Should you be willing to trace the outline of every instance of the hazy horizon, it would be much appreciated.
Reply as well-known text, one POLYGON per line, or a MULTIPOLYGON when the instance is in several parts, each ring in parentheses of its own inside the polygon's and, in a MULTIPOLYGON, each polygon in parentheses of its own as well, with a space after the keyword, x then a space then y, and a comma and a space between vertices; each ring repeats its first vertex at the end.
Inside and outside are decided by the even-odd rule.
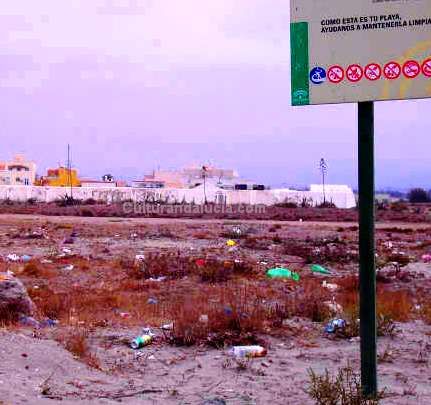
MULTIPOLYGON (((0 15, 0 104, 2 108, 0 160, 7 160, 20 151, 38 163, 38 174, 44 174, 46 168, 65 162, 67 142, 71 144, 73 163, 83 177, 99 178, 108 172, 119 178, 136 179, 158 167, 168 169, 209 161, 223 167, 237 169, 242 177, 271 185, 307 185, 320 182, 319 161, 323 156, 328 164, 328 183, 348 184, 356 189, 357 171, 356 106, 352 104, 294 108, 290 107, 289 4, 280 0, 259 0, 213 1, 183 0, 179 6, 164 0, 99 0, 92 3, 81 0, 68 4, 45 0, 32 3, 22 0, 3 3, 0 15)), ((416 186, 431 188, 429 176, 431 163, 427 132, 431 106, 428 100, 376 103, 376 188, 407 189, 416 186)))

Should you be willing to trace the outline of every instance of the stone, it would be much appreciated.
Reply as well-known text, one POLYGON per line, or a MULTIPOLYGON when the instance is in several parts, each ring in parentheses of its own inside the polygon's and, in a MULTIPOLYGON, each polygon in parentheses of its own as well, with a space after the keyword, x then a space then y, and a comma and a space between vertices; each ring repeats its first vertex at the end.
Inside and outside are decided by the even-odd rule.
POLYGON ((33 314, 35 310, 35 306, 30 298, 24 285, 19 279, 8 273, 0 273, 0 320, 11 321, 17 320, 23 315, 29 316, 33 314))

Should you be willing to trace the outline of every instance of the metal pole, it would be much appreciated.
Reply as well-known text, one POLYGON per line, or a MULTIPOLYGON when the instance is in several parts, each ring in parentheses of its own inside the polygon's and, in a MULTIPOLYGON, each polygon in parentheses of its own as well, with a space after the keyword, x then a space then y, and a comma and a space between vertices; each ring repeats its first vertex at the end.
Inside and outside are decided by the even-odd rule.
POLYGON ((375 223, 374 190, 374 102, 359 102, 358 107, 358 158, 359 188, 359 245, 360 267, 360 338, 361 360, 361 379, 363 391, 366 396, 373 397, 377 395, 377 377, 376 298, 375 248, 375 223))

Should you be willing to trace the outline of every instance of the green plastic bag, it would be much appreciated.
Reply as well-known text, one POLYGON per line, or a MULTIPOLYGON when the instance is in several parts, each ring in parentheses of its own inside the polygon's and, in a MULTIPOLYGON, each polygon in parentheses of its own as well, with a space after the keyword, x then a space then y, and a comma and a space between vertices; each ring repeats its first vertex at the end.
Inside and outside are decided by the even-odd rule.
POLYGON ((267 276, 271 278, 284 278, 291 279, 295 281, 299 281, 301 279, 300 278, 299 274, 288 269, 284 268, 274 268, 267 271, 267 276))
POLYGON ((314 264, 312 265, 311 266, 311 270, 313 273, 317 273, 329 275, 332 273, 327 269, 322 266, 314 264))

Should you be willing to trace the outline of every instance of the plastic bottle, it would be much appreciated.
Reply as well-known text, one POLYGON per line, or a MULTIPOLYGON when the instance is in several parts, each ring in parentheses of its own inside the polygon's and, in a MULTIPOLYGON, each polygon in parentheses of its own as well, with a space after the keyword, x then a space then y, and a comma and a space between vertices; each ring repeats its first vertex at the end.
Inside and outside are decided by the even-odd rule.
POLYGON ((267 351, 264 347, 255 345, 251 345, 249 346, 235 346, 230 349, 228 353, 229 355, 242 358, 247 357, 251 358, 254 357, 262 357, 266 356, 267 352, 267 351))
POLYGON ((135 338, 131 343, 131 347, 134 349, 138 349, 148 345, 152 342, 153 338, 153 336, 148 334, 144 334, 135 338))

